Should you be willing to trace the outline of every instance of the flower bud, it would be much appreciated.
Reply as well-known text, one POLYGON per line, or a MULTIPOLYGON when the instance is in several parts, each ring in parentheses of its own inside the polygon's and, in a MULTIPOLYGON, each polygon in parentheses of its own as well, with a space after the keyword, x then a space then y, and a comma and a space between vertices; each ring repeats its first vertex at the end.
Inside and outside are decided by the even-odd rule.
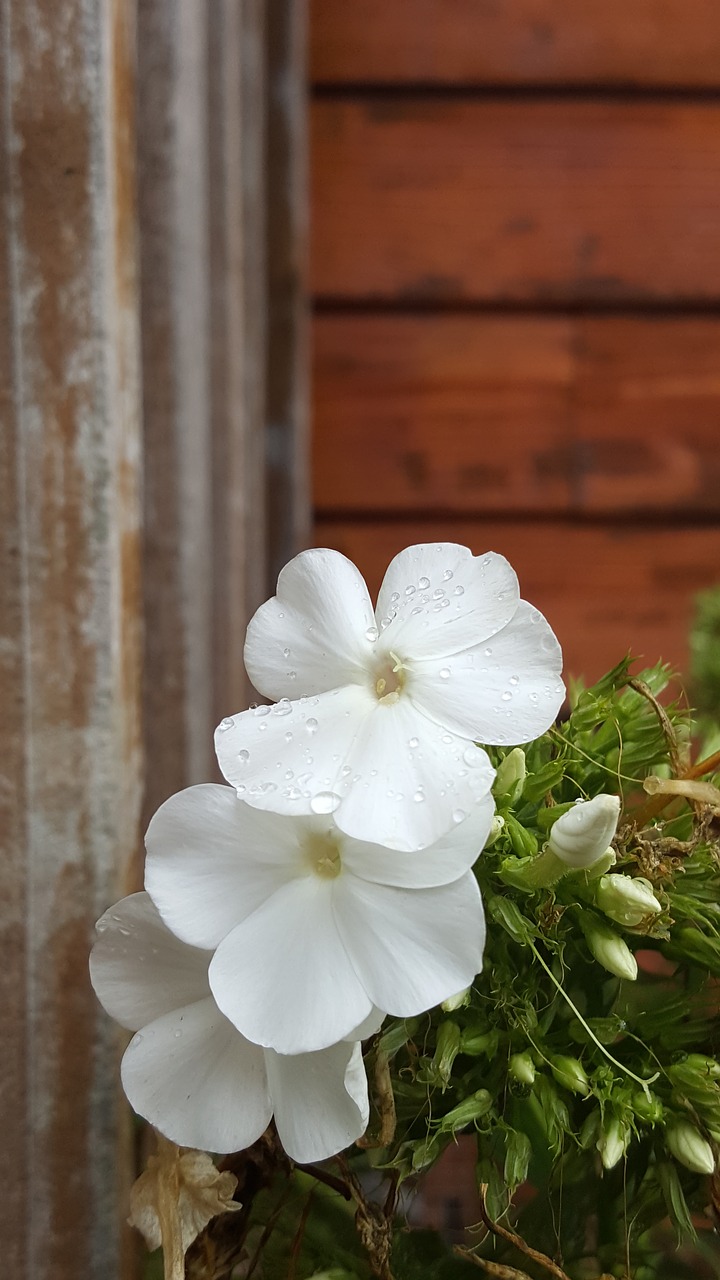
POLYGON ((533 833, 529 831, 512 815, 508 814, 505 821, 505 825, 514 853, 519 857, 533 856, 537 853, 538 847, 537 839, 533 833))
POLYGON ((507 754, 498 766, 495 780, 492 790, 496 799, 507 798, 511 803, 515 803, 520 797, 522 793, 526 775, 526 764, 525 753, 521 747, 516 747, 507 754))
POLYGON ((511 1076, 520 1083, 527 1086, 531 1086, 534 1082, 536 1073, 534 1064, 531 1056, 529 1052, 514 1054, 509 1058, 508 1069, 511 1076))
POLYGON ((459 1027, 451 1019, 442 1022, 438 1028, 435 1053, 432 1062, 433 1074, 444 1089, 449 1082, 454 1061, 460 1049, 461 1036, 459 1027))
POLYGON ((457 1130, 465 1127, 474 1121, 483 1117, 490 1111, 493 1101, 491 1094, 486 1089, 480 1089, 457 1105, 442 1118, 438 1126, 438 1133, 453 1133, 457 1130))
POLYGON ((492 1059, 497 1051, 499 1036, 496 1030, 482 1032, 468 1028, 461 1033, 460 1051, 469 1056, 486 1056, 492 1059))
POLYGON ((547 847, 566 865, 576 869, 588 868, 605 853, 616 833, 620 810, 620 801, 617 796, 601 794, 588 801, 578 802, 555 822, 550 831, 547 847))
POLYGON ((712 1175, 715 1169, 715 1159, 711 1146, 692 1124, 685 1120, 679 1120, 672 1123, 666 1130, 665 1136, 668 1149, 675 1158, 688 1169, 699 1174, 712 1175))
POLYGON ((619 873, 602 876, 598 882, 595 894, 596 905, 607 915, 618 923, 631 928, 636 927, 647 919, 661 912, 662 908, 654 894, 651 883, 642 877, 632 877, 619 873))
POLYGON ((649 1090, 639 1089, 632 1094, 631 1106, 634 1113, 638 1118, 646 1123, 655 1124, 662 1120, 664 1112, 663 1106, 659 1098, 649 1090))
POLYGON ((441 1007, 444 1012, 451 1013, 468 1005, 470 1001, 471 987, 467 987, 462 991, 442 1002, 441 1007))
POLYGON ((685 1061, 684 1065, 698 1072, 703 1076, 714 1081, 720 1080, 720 1064, 714 1059, 705 1055, 699 1054, 689 1054, 685 1061))
POLYGON ((581 1064, 577 1059, 563 1055, 556 1055, 549 1059, 552 1072, 557 1082, 562 1086, 585 1097, 589 1092, 589 1085, 588 1078, 581 1064))
POLYGON ((580 920, 587 944, 594 958, 609 972, 622 979, 630 981, 636 980, 638 973, 637 963, 632 952, 623 939, 610 927, 596 917, 583 913, 580 920))
POLYGON ((505 826, 505 820, 503 816, 496 813, 493 817, 488 837, 483 848, 489 848, 495 843, 505 826))
POLYGON ((612 1117, 603 1127, 596 1146, 601 1156, 603 1167, 608 1170, 612 1169, 624 1155, 630 1138, 630 1129, 616 1117, 612 1117))

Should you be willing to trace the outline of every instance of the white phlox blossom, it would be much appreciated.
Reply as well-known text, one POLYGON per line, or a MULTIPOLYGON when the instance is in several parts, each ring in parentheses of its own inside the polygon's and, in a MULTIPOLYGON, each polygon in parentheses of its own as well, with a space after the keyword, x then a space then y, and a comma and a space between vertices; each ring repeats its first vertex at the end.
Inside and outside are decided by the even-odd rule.
POLYGON ((347 837, 330 815, 291 816, 254 809, 226 786, 203 783, 172 796, 154 815, 147 832, 146 888, 168 928, 187 944, 215 952, 209 967, 210 988, 221 1011, 251 1041, 285 1054, 307 1053, 336 1043, 371 1015, 373 1008, 402 1018, 419 1014, 468 986, 481 968, 485 933, 482 903, 472 866, 486 841, 495 808, 488 792, 475 803, 471 815, 428 848, 412 854, 347 837))
POLYGON ((321 1051, 285 1057, 248 1041, 219 1011, 208 985, 209 954, 181 942, 165 927, 147 893, 136 893, 116 904, 97 921, 98 936, 91 955, 91 977, 95 991, 107 1012, 125 1027, 136 1032, 123 1058, 121 1071, 124 1090, 133 1107, 169 1139, 183 1146, 225 1153, 245 1149, 259 1138, 274 1115, 280 1141, 289 1156, 301 1164, 322 1160, 346 1148, 364 1132, 368 1118, 368 1091, 359 1038, 376 1030, 381 1020, 375 1011, 353 1038, 321 1051))
POLYGON ((620 799, 616 795, 601 793, 587 801, 581 800, 577 802, 554 823, 549 835, 548 846, 563 863, 575 869, 587 869, 600 860, 609 847, 616 834, 620 812, 620 799))
POLYGON ((258 610, 248 628, 244 660, 255 688, 274 702, 224 719, 215 734, 220 769, 239 795, 253 807, 286 814, 332 814, 339 829, 355 838, 402 850, 425 849, 463 819, 488 792, 494 776, 485 752, 475 743, 511 745, 533 740, 549 728, 563 700, 560 645, 542 614, 520 598, 516 575, 506 560, 495 552, 475 557, 467 547, 446 543, 411 546, 397 555, 386 572, 375 612, 360 571, 340 552, 319 548, 297 555, 280 573, 276 595, 258 610))

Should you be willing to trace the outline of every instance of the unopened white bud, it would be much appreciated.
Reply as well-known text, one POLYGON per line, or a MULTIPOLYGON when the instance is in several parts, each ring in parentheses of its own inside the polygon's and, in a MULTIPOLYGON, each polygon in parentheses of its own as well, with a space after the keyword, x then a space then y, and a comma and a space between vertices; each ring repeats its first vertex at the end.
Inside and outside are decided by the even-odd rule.
POLYGON ((604 855, 616 833, 620 810, 620 801, 618 797, 610 794, 601 794, 589 800, 577 803, 554 823, 548 838, 548 846, 557 857, 568 866, 577 869, 589 868, 604 855))
POLYGON ((645 920, 661 912, 661 905, 655 896, 650 882, 642 877, 633 877, 620 873, 602 876, 598 882, 595 894, 595 903, 604 913, 621 925, 632 928, 638 926, 645 920))
POLYGON ((498 766, 492 792, 497 799, 508 796, 512 804, 517 801, 522 793, 526 775, 526 760, 524 750, 520 747, 516 747, 505 756, 498 766))
POLYGON ((589 913, 581 916, 581 923, 588 946, 595 959, 609 972, 622 979, 632 981, 637 980, 638 968, 634 955, 623 939, 612 929, 596 918, 588 918, 589 913))
POLYGON ((713 1151, 710 1145, 690 1122, 680 1119, 666 1130, 666 1143, 672 1155, 687 1168, 696 1173, 710 1175, 714 1173, 715 1163, 713 1151))
POLYGON ((445 1013, 450 1013, 468 1005, 470 1001, 471 987, 467 987, 462 991, 442 1002, 441 1007, 445 1013))
POLYGON ((496 813, 492 820, 489 834, 484 847, 488 848, 497 840, 505 825, 505 820, 503 816, 496 813))
POLYGON ((601 1157, 603 1167, 608 1170, 612 1169, 619 1161, 625 1153, 630 1137, 630 1131, 614 1116, 603 1128, 596 1145, 601 1157))

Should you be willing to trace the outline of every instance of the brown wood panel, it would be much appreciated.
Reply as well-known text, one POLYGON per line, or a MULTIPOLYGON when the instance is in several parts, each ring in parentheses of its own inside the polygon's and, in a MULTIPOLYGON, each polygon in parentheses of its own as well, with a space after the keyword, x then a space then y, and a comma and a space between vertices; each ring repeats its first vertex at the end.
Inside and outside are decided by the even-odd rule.
POLYGON ((400 511, 447 510, 470 513, 666 510, 720 512, 720 321, 714 319, 545 316, 537 317, 430 314, 374 315, 319 315, 314 322, 314 471, 316 507, 322 511, 400 511))
POLYGON ((661 658, 686 671, 688 658, 687 636, 695 592, 720 582, 720 528, 591 526, 562 521, 540 522, 459 520, 357 523, 318 520, 315 532, 316 545, 336 547, 351 558, 367 577, 371 590, 376 593, 388 561, 404 546, 423 541, 450 540, 470 546, 476 554, 492 549, 506 555, 518 573, 523 596, 545 612, 564 648, 566 674, 595 679, 630 650, 650 663, 661 658))
POLYGON ((5 81, 0 129, 0 261, 6 270, 0 364, 3 425, 8 443, 0 517, 3 583, 0 689, 0 955, 3 1069, 0 1084, 0 1232, 3 1274, 15 1280, 77 1280, 77 1276, 127 1277, 122 1242, 130 1169, 128 1109, 119 1107, 119 1037, 91 991, 87 961, 95 920, 105 906, 126 891, 138 846, 141 790, 139 532, 141 447, 134 220, 133 10, 119 0, 37 6, 3 5, 0 15, 0 57, 13 74, 5 81))
POLYGON ((551 83, 555 82, 655 85, 717 85, 720 79, 720 9, 715 0, 593 0, 351 0, 312 0, 310 11, 312 74, 315 80, 328 82, 551 83))
POLYGON ((313 106, 313 182, 312 281, 315 292, 328 298, 379 299, 451 303, 466 300, 520 300, 543 304, 712 300, 720 298, 720 105, 715 103, 440 99, 411 97, 354 100, 320 99, 313 106))

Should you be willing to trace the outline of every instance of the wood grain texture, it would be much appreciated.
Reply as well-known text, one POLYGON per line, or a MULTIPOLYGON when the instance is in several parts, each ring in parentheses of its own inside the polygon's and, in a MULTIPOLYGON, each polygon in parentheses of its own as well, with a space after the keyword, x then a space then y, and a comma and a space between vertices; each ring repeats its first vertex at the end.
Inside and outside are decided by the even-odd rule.
POLYGON ((444 99, 383 96, 352 101, 324 97, 313 106, 312 275, 313 291, 327 299, 368 299, 448 304, 471 301, 523 301, 535 304, 709 302, 720 298, 720 257, 717 252, 720 217, 720 109, 719 103, 444 99))
POLYGON ((591 526, 565 521, 471 521, 458 519, 361 523, 317 520, 315 532, 316 545, 335 547, 351 558, 367 578, 372 593, 376 592, 390 558, 405 546, 424 541, 454 541, 470 546, 476 555, 491 549, 506 555, 519 575, 522 595, 543 611, 564 647, 566 673, 594 680, 618 661, 629 649, 650 664, 660 657, 686 672, 688 657, 687 637, 695 593, 720 581, 720 528, 655 525, 635 527, 625 525, 591 526))
POLYGON ((3 701, 0 804, 15 806, 15 818, 2 825, 0 961, 4 999, 2 1106, 0 1229, 5 1274, 19 1280, 77 1280, 78 1275, 117 1278, 121 1273, 121 1203, 130 1171, 119 1108, 117 1036, 90 989, 87 965, 93 922, 108 903, 126 891, 137 848, 140 796, 139 403, 133 161, 133 33, 126 5, 61 1, 51 6, 3 5, 0 31, 3 65, 13 69, 3 96, 1 149, 3 177, 2 236, 3 306, 0 383, 7 448, 0 513, 5 591, 0 671, 3 701))
POLYGON ((720 323, 716 319, 563 316, 385 315, 318 315, 314 321, 314 475, 316 508, 321 512, 453 511, 474 514, 651 511, 720 513, 720 323))
POLYGON ((609 0, 353 0, 352 4, 331 0, 311 0, 311 73, 316 82, 383 82, 548 84, 571 83, 691 86, 719 84, 720 77, 720 12, 714 0, 609 0))

